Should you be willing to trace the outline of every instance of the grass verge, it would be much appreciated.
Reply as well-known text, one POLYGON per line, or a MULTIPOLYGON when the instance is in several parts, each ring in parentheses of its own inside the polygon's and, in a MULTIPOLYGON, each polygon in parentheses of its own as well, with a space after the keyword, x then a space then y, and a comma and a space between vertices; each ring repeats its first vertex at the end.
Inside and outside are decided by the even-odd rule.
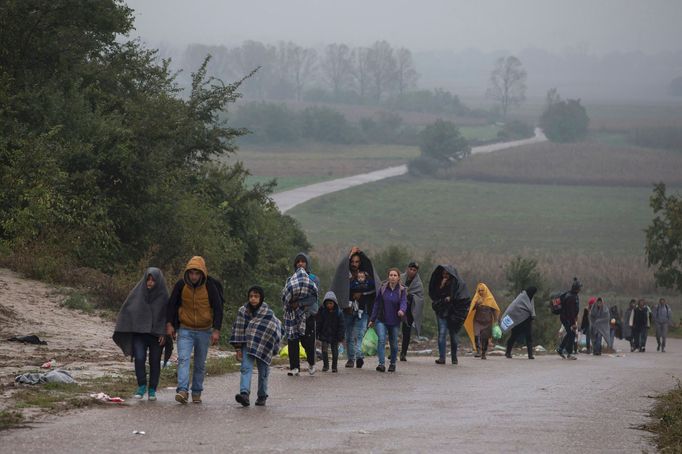
POLYGON ((642 428, 653 433, 655 442, 660 453, 682 453, 682 387, 678 379, 676 387, 672 390, 657 397, 657 402, 650 414, 653 421, 642 428))

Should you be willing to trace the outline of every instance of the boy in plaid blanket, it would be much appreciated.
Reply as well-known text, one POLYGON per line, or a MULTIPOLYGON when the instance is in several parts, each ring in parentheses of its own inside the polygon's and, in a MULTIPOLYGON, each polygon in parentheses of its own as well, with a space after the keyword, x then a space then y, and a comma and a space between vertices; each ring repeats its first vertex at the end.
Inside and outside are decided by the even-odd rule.
POLYGON ((309 366, 308 371, 312 376, 315 372, 315 328, 316 324, 315 317, 319 308, 318 293, 320 286, 319 278, 310 271, 310 258, 304 253, 299 253, 294 259, 294 274, 288 278, 282 292, 281 298, 283 303, 285 331, 287 336, 290 367, 289 376, 298 376, 300 367, 299 348, 299 342, 305 350, 309 366))
POLYGON ((248 292, 248 303, 240 307, 232 329, 230 344, 235 347, 238 361, 241 361, 240 393, 235 396, 235 400, 245 407, 250 405, 249 394, 250 396, 251 379, 255 362, 258 369, 258 386, 256 406, 265 406, 267 397, 267 383, 272 356, 278 352, 282 334, 282 325, 273 312, 264 301, 264 290, 258 286, 252 286, 248 292))

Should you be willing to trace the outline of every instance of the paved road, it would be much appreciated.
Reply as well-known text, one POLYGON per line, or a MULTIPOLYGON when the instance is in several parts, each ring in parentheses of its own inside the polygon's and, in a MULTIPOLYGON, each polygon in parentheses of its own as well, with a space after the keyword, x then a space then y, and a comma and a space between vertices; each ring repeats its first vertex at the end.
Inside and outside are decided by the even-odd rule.
MULTIPOLYGON (((312 199, 331 193, 347 189, 351 187, 405 174, 407 173, 407 165, 402 165, 381 170, 349 177, 341 178, 314 184, 274 194, 272 198, 283 213, 288 211, 298 205, 312 199)), ((485 153, 546 141, 547 139, 539 128, 536 128, 534 137, 532 138, 515 141, 491 144, 472 148, 472 154, 485 153)))
POLYGON ((654 401, 647 396, 669 389, 682 374, 682 340, 669 340, 669 353, 627 353, 620 357, 580 355, 579 361, 562 360, 554 354, 531 361, 521 358, 494 357, 484 361, 465 356, 458 366, 436 366, 432 358, 409 357, 394 374, 374 372, 372 358, 362 370, 342 368, 339 374, 321 373, 315 376, 287 377, 284 370, 276 369, 271 372, 269 406, 242 408, 232 400, 238 385, 238 373, 207 379, 203 405, 182 405, 175 403, 173 390, 160 390, 159 402, 134 402, 129 406, 91 409, 59 417, 33 428, 0 432, 0 452, 273 452, 321 452, 324 448, 339 452, 452 452, 463 449, 467 452, 638 453, 645 449, 655 452, 648 440, 648 434, 634 428, 646 421, 646 413, 654 401), (146 435, 132 435, 133 430, 145 430, 146 435))

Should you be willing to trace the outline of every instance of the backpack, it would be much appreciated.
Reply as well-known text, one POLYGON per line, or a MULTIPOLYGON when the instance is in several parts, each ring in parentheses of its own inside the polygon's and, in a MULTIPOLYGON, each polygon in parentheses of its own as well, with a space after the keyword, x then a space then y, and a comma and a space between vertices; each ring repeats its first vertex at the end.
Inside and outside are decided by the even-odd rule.
POLYGON ((565 298, 566 292, 555 292, 550 295, 550 304, 549 302, 551 313, 557 315, 561 314, 563 306, 563 302, 565 298))

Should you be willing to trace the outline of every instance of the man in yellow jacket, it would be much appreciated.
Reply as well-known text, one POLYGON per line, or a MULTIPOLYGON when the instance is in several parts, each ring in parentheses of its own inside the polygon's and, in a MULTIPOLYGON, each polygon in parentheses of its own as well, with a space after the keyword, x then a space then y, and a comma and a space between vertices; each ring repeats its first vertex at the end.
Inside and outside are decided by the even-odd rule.
POLYGON ((188 403, 190 357, 194 351, 194 362, 191 391, 192 403, 200 403, 209 343, 214 346, 219 340, 223 314, 222 286, 216 280, 209 276, 204 259, 195 255, 187 264, 182 278, 175 285, 169 300, 167 316, 167 334, 177 338, 178 364, 178 382, 175 399, 182 404, 188 403))

